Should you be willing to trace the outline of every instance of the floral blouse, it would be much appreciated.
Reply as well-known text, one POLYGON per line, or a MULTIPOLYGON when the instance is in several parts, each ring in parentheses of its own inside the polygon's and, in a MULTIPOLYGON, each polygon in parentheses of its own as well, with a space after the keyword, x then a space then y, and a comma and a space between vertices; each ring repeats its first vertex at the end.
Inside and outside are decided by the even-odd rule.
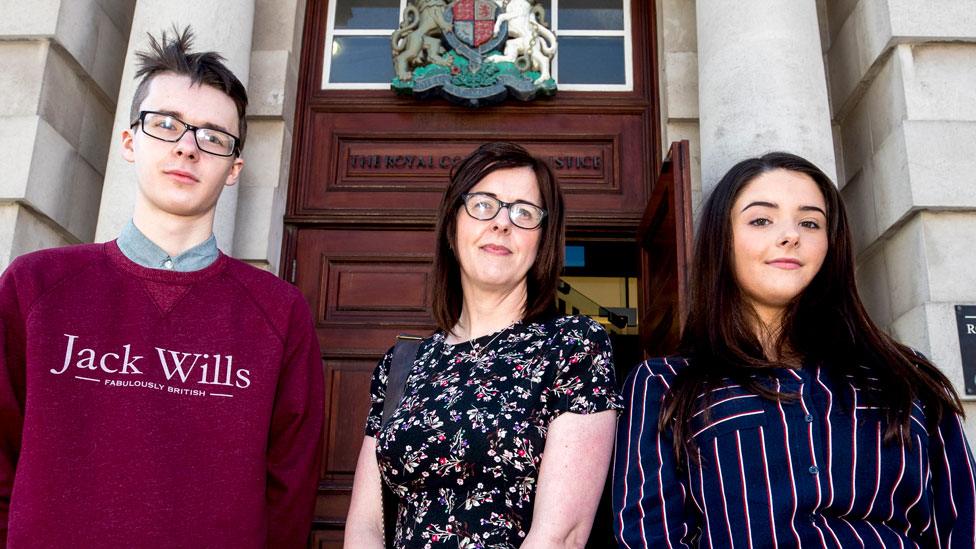
POLYGON ((443 331, 423 340, 406 383, 402 402, 381 431, 382 409, 393 349, 378 363, 371 383, 371 406, 365 434, 377 438, 377 459, 383 480, 399 495, 396 547, 516 548, 521 545, 531 524, 536 485, 549 423, 564 412, 584 414, 623 408, 615 386, 611 348, 606 331, 596 322, 583 316, 565 316, 538 323, 519 322, 499 332, 454 345, 446 343, 443 331))

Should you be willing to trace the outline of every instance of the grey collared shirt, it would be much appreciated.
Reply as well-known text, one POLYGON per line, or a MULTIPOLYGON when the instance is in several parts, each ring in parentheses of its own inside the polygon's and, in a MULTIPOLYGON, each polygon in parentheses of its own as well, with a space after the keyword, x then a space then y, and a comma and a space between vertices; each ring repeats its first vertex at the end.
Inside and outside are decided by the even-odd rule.
POLYGON ((176 257, 172 257, 142 233, 130 220, 122 230, 117 240, 117 244, 124 255, 132 261, 144 267, 182 272, 196 271, 207 267, 217 260, 219 253, 215 237, 212 233, 207 240, 189 249, 176 257))

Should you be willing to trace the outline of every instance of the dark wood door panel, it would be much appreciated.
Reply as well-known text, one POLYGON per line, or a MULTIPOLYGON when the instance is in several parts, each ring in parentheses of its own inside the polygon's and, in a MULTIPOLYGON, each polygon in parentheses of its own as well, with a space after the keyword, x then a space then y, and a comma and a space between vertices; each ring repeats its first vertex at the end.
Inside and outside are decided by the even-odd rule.
POLYGON ((430 261, 425 257, 384 258, 380 262, 376 256, 366 258, 345 255, 323 258, 322 273, 329 290, 323 321, 334 323, 360 323, 374 321, 377 315, 415 320, 424 318, 427 311, 427 296, 430 290, 430 261))
POLYGON ((349 360, 330 360, 325 361, 326 393, 325 397, 326 420, 324 436, 325 444, 316 511, 318 519, 330 524, 342 524, 347 513, 357 458, 363 441, 365 422, 370 402, 370 382, 376 363, 375 359, 349 360))
POLYGON ((422 230, 396 229, 382 230, 299 228, 295 237, 297 262, 295 281, 312 307, 323 358, 325 385, 325 406, 324 447, 316 510, 316 530, 313 545, 319 547, 337 547, 341 545, 341 528, 346 516, 358 454, 363 441, 365 421, 369 406, 371 377, 377 362, 392 344, 397 333, 429 334, 434 328, 429 309, 429 294, 433 291, 430 273, 435 233, 429 228, 422 230))
POLYGON ((433 330, 433 321, 429 311, 429 296, 433 290, 430 271, 433 258, 434 234, 432 230, 387 230, 299 229, 297 239, 297 261, 296 283, 312 306, 320 343, 325 357, 378 357, 390 347, 396 334, 402 332, 425 334, 433 330))
POLYGON ((313 532, 311 547, 315 549, 343 549, 343 530, 333 529, 328 530, 320 530, 313 532))
POLYGON ((687 272, 691 261, 693 232, 691 210, 690 163, 689 142, 684 140, 672 143, 667 159, 663 163, 638 231, 638 242, 641 248, 641 259, 640 338, 646 356, 660 356, 675 352, 687 307, 687 272))
POLYGON ((571 224, 617 224, 634 226, 639 221, 646 198, 647 167, 644 113, 590 115, 567 113, 556 117, 540 113, 525 113, 514 119, 489 113, 469 113, 464 117, 434 117, 420 113, 377 113, 311 112, 309 125, 314 137, 304 158, 304 168, 310 176, 299 196, 294 215, 333 221, 341 218, 380 223, 403 223, 405 219, 433 225, 435 212, 452 166, 477 146, 489 140, 513 140, 526 146, 531 152, 547 160, 564 188, 571 224))
POLYGON ((322 477, 334 480, 346 480, 350 487, 358 454, 364 436, 365 420, 369 409, 371 377, 376 365, 376 360, 346 360, 326 361, 326 392, 328 396, 326 433, 327 447, 322 466, 322 477))

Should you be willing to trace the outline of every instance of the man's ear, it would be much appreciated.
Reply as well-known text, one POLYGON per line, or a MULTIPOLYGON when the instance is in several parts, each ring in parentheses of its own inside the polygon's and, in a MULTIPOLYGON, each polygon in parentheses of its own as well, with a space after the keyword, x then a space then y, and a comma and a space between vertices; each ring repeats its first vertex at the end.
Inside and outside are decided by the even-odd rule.
POLYGON ((135 162, 134 142, 135 134, 133 129, 128 128, 121 131, 121 141, 122 145, 121 154, 125 160, 131 163, 135 162))
POLYGON ((240 173, 243 168, 244 164, 244 160, 240 157, 235 157, 235 158, 228 174, 225 181, 225 186, 229 187, 235 185, 238 181, 240 173))

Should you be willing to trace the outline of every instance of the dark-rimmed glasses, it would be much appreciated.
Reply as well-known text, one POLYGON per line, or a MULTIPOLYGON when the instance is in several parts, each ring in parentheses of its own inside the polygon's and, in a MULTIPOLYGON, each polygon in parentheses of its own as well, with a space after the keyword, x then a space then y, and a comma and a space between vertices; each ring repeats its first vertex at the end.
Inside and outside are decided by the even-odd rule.
POLYGON ((192 131, 197 148, 204 152, 221 157, 229 157, 238 154, 238 137, 224 131, 211 128, 200 127, 189 124, 170 114, 152 111, 141 111, 138 119, 131 124, 130 128, 140 124, 144 133, 149 136, 167 142, 178 142, 187 131, 192 131))
POLYGON ((495 218, 502 208, 507 208, 510 221, 516 226, 525 229, 534 229, 540 226, 547 213, 543 208, 525 201, 517 201, 510 203, 502 201, 493 196, 483 193, 466 193, 461 196, 466 213, 473 218, 478 220, 487 221, 495 218))

